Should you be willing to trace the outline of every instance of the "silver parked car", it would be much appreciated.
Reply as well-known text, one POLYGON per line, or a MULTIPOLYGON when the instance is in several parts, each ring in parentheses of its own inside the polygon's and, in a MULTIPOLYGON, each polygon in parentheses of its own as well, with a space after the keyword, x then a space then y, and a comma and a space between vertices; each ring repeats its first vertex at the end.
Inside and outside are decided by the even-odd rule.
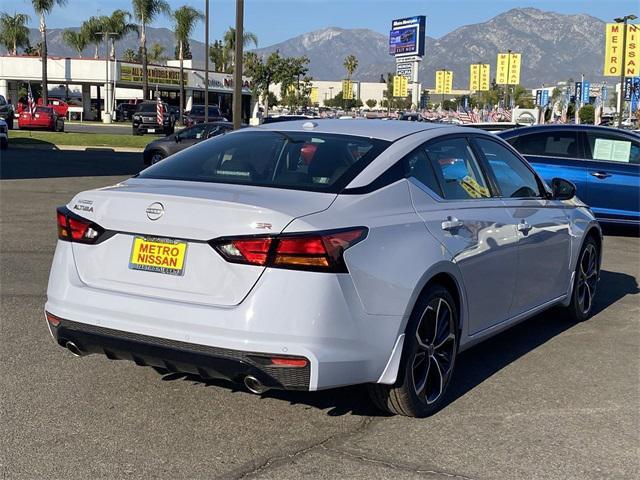
POLYGON ((427 416, 446 404, 457 353, 551 306, 561 305, 576 322, 592 314, 603 245, 600 228, 589 209, 576 197, 572 183, 556 178, 548 186, 510 145, 494 135, 476 129, 412 122, 306 120, 270 124, 217 136, 175 154, 116 186, 82 192, 58 210, 58 242, 47 292, 46 317, 54 339, 75 354, 101 353, 112 359, 128 359, 140 364, 242 383, 256 394, 269 388, 312 390, 367 383, 374 403, 387 411, 410 416, 427 416))

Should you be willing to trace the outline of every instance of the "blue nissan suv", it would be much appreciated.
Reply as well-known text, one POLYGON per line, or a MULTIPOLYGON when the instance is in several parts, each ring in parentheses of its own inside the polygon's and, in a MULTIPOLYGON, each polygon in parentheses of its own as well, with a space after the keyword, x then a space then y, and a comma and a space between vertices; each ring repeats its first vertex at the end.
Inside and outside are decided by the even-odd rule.
POLYGON ((640 225, 640 135, 622 130, 611 128, 586 125, 567 125, 549 124, 508 130, 497 134, 508 142, 525 157, 544 179, 549 183, 553 177, 560 177, 571 181, 576 185, 578 197, 589 206, 601 223, 611 223, 640 225))

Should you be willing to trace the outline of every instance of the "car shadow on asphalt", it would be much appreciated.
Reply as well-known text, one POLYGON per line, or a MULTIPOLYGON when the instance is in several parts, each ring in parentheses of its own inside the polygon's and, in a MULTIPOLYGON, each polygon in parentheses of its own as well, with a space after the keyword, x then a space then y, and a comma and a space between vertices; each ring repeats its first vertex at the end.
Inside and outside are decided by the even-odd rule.
POLYGON ((51 149, 11 148, 0 153, 0 179, 4 180, 15 179, 33 179, 71 177, 106 176, 130 176, 141 171, 144 167, 141 153, 117 152, 110 148, 88 148, 84 151, 58 150, 53 145, 51 149))
MULTIPOLYGON (((460 354, 457 360, 456 372, 448 393, 448 398, 443 408, 464 395, 510 364, 556 336, 576 325, 566 315, 561 308, 552 308, 460 354)), ((305 392, 270 390, 262 394, 262 398, 271 398, 289 402, 291 404, 302 404, 325 411, 328 416, 354 415, 359 416, 389 416, 373 407, 367 396, 366 388, 360 385, 315 392, 305 392)), ((617 272, 602 270, 594 309, 594 316, 627 295, 636 295, 640 293, 637 281, 633 276, 617 272)), ((194 375, 182 374, 167 374, 161 378, 166 381, 183 380, 205 385, 232 389, 236 391, 246 391, 225 381, 203 379, 194 375)))

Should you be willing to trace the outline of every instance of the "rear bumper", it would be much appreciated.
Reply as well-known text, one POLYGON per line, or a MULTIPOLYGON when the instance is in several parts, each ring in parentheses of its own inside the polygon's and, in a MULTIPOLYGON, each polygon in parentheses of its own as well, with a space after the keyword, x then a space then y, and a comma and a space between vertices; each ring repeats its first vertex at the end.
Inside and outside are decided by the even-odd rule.
MULTIPOLYGON (((74 343, 82 354, 103 354, 113 360, 130 360, 141 366, 150 366, 162 368, 170 372, 179 372, 195 374, 205 379, 223 379, 241 383, 245 377, 252 376, 258 379, 264 386, 277 389, 298 390, 309 390, 310 366, 309 362, 303 367, 275 366, 271 364, 270 356, 259 353, 238 351, 148 336, 60 319, 60 323, 57 327, 50 324, 51 333, 59 345, 64 347, 69 342, 74 343)), ((276 357, 283 358, 282 354, 276 357)))
POLYGON ((308 272, 294 272, 277 269, 267 269, 241 303, 234 306, 220 307, 150 297, 134 291, 125 293, 94 288, 84 284, 78 275, 70 242, 58 241, 50 276, 45 310, 60 318, 73 320, 72 330, 79 347, 93 353, 103 353, 110 356, 105 350, 105 337, 95 337, 106 330, 109 343, 117 337, 119 348, 107 344, 117 353, 114 357, 135 360, 136 352, 146 351, 146 344, 170 345, 173 350, 155 355, 142 355, 143 364, 167 368, 165 361, 173 362, 177 370, 200 374, 199 366, 207 375, 233 379, 260 365, 237 356, 287 356, 302 357, 308 360, 309 374, 304 383, 285 381, 271 372, 263 369, 274 388, 299 388, 315 390, 362 383, 378 382, 393 383, 396 372, 386 371, 398 338, 402 333, 406 320, 405 316, 371 315, 366 313, 349 275, 308 272), (242 363, 231 368, 213 368, 209 358, 183 359, 203 352, 213 357, 234 358, 242 363), (141 340, 143 345, 128 342, 141 340), (237 352, 219 355, 215 352, 237 352))
POLYGON ((133 124, 133 129, 140 133, 149 133, 150 128, 156 131, 153 133, 165 133, 171 130, 171 124, 165 124, 161 126, 156 124, 133 124))

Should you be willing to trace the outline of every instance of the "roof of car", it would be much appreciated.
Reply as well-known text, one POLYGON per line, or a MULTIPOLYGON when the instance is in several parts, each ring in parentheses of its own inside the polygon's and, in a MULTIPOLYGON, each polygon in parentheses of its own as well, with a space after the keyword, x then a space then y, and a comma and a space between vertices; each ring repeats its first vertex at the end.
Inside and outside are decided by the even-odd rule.
POLYGON ((308 132, 312 131, 322 133, 350 135, 376 138, 389 141, 394 141, 411 134, 427 130, 451 127, 451 125, 445 125, 421 122, 385 121, 373 119, 353 119, 348 121, 336 119, 308 119, 302 120, 278 122, 260 125, 255 129, 282 131, 295 131, 308 132), (314 126, 305 128, 304 124, 314 124, 314 126))
POLYGON ((598 126, 586 124, 546 124, 542 125, 536 125, 525 127, 521 127, 504 131, 497 134, 505 137, 518 136, 539 132, 549 132, 567 130, 595 131, 617 133, 628 133, 628 131, 616 128, 604 126, 598 126))

